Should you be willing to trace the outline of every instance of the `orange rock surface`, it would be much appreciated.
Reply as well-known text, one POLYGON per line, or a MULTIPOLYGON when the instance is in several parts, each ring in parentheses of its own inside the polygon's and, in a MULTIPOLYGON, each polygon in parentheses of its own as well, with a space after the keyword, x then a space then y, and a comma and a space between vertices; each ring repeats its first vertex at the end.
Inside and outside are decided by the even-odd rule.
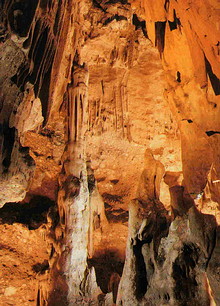
POLYGON ((42 1, 5 0, 0 5, 0 206, 0 244, 1 268, 0 305, 90 305, 167 305, 216 305, 220 304, 219 287, 219 238, 220 164, 219 155, 220 115, 219 111, 220 81, 220 1, 150 0, 100 0, 42 1))

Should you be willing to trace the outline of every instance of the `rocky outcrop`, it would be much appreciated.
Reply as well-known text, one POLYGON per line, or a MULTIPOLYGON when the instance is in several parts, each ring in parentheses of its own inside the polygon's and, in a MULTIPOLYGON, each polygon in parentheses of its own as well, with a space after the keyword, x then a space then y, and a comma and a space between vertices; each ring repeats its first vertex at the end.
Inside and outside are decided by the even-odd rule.
POLYGON ((219 88, 219 54, 218 47, 219 27, 218 4, 214 2, 206 1, 187 2, 183 1, 164 1, 155 1, 153 5, 150 1, 134 1, 134 6, 142 6, 142 15, 146 17, 147 23, 148 35, 152 41, 160 49, 163 65, 167 75, 168 86, 165 90, 165 94, 171 109, 178 123, 181 133, 183 166, 183 170, 185 182, 190 193, 198 194, 204 190, 207 180, 207 176, 212 164, 218 164, 216 150, 218 146, 218 136, 219 122, 218 118, 219 88), (197 144, 195 148, 191 144, 192 138, 197 144))
MULTIPOLYGON (((169 186, 171 201, 172 219, 170 225, 165 220, 163 226, 165 232, 162 238, 155 237, 156 230, 152 224, 157 224, 161 219, 161 213, 149 220, 148 209, 150 217, 158 206, 155 195, 154 204, 152 208, 148 189, 141 188, 142 192, 146 197, 145 208, 142 201, 131 202, 129 227, 130 225, 126 262, 120 287, 120 293, 117 304, 126 305, 132 304, 137 305, 190 305, 194 304, 205 305, 219 304, 219 298, 216 288, 218 281, 218 273, 219 267, 215 259, 218 252, 218 234, 219 228, 217 224, 219 207, 217 175, 218 154, 215 149, 219 146, 218 132, 219 76, 218 66, 219 62, 218 45, 219 27, 218 4, 209 2, 161 1, 132 1, 133 5, 138 9, 140 14, 146 19, 147 31, 149 37, 158 48, 167 77, 167 86, 165 94, 173 114, 177 121, 181 136, 181 145, 184 182, 179 183, 174 179, 169 178, 171 173, 165 176, 165 181, 169 186), (143 210, 141 221, 136 222, 141 210, 143 210), (139 234, 146 231, 144 238, 139 234), (216 270, 212 269, 214 263, 216 270), (215 187, 210 191, 211 186, 215 187)), ((150 172, 144 181, 152 181, 150 172)))
MULTIPOLYGON (((126 259, 118 296, 118 305, 188 305, 196 304, 205 305, 210 305, 215 302, 209 289, 209 278, 212 274, 207 272, 207 268, 216 246, 216 236, 217 224, 214 216, 200 213, 194 205, 193 201, 184 190, 183 186, 177 186, 170 187, 171 201, 171 207, 173 214, 172 219, 159 198, 159 191, 157 181, 160 181, 163 175, 163 166, 147 152, 145 159, 145 170, 143 171, 137 192, 137 198, 132 201, 130 205, 129 224, 129 234, 127 246, 126 259)), ((214 295, 217 303, 219 297, 214 295)), ((212 270, 213 274, 217 273, 212 270)), ((215 278, 214 275, 210 278, 215 278)))

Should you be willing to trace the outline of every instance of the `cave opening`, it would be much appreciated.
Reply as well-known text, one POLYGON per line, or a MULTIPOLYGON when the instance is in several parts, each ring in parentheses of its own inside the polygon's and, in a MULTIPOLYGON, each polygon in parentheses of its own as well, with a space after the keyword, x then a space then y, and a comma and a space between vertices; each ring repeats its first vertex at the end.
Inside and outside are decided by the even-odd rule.
POLYGON ((9 23, 11 27, 12 31, 19 35, 19 36, 24 37, 27 35, 29 30, 38 4, 38 0, 27 0, 29 1, 22 0, 18 0, 20 1, 16 1, 12 4, 8 14, 9 23))
MULTIPOLYGON (((47 224, 47 215, 50 209, 51 208, 55 207, 55 202, 46 197, 42 196, 33 196, 29 203, 6 203, 0 210, 0 224, 10 224, 19 223, 23 224, 27 226, 29 230, 34 230, 38 228, 43 224, 47 224)), ((58 214, 54 213, 53 220, 55 227, 59 220, 58 214)))
POLYGON ((44 274, 49 268, 49 264, 48 260, 45 260, 42 262, 37 263, 32 266, 33 271, 40 274, 44 274))
POLYGON ((93 258, 88 259, 89 268, 90 267, 94 266, 96 275, 96 280, 98 285, 101 289, 104 294, 110 292, 110 288, 109 287, 111 276, 115 273, 119 275, 121 278, 122 274, 124 265, 124 261, 116 249, 107 249, 102 252, 97 252, 93 258))

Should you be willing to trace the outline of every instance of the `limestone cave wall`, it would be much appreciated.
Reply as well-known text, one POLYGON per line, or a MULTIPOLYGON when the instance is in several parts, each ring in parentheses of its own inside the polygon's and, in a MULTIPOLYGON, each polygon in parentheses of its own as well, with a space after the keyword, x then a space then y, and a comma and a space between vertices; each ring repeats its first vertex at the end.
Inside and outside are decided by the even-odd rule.
POLYGON ((219 64, 220 58, 220 6, 218 1, 149 0, 58 0, 5 0, 0 3, 0 204, 0 242, 1 272, 0 305, 126 305, 220 305, 219 276, 219 193, 219 146, 220 122, 219 118, 220 74, 219 64))

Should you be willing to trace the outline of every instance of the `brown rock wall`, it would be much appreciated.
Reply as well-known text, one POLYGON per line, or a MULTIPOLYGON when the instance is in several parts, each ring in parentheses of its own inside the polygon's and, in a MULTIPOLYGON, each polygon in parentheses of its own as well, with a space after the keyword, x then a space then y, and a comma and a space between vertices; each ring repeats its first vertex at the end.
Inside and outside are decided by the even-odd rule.
MULTIPOLYGON (((20 222, 26 227, 17 226, 31 245, 36 235, 37 245, 43 244, 39 255, 42 261, 49 261, 35 273, 30 273, 31 288, 38 287, 30 301, 40 305, 72 305, 89 303, 109 305, 115 303, 120 277, 118 304, 129 305, 185 305, 218 303, 218 230, 216 222, 219 218, 219 77, 219 6, 218 1, 106 1, 60 1, 22 1, 10 0, 1 2, 0 29, 0 138, 1 206, 7 203, 0 213, 2 231, 5 235, 20 222), (36 203, 45 205, 50 200, 55 201, 49 210, 36 211, 36 203), (125 253, 127 230, 128 234, 126 258, 125 253), (26 212, 30 218, 23 219, 26 212), (131 214, 128 221, 128 206, 131 214), (20 202, 12 209, 14 202, 20 202)), ((16 289, 17 283, 7 273, 6 280, 12 283, 1 292, 5 301, 13 302, 23 292, 29 296, 26 289, 16 289)), ((16 249, 3 245, 3 255, 10 251, 17 260, 16 249)), ((34 261, 31 256, 28 268, 34 261)), ((10 260, 4 264, 12 265, 10 260)))

